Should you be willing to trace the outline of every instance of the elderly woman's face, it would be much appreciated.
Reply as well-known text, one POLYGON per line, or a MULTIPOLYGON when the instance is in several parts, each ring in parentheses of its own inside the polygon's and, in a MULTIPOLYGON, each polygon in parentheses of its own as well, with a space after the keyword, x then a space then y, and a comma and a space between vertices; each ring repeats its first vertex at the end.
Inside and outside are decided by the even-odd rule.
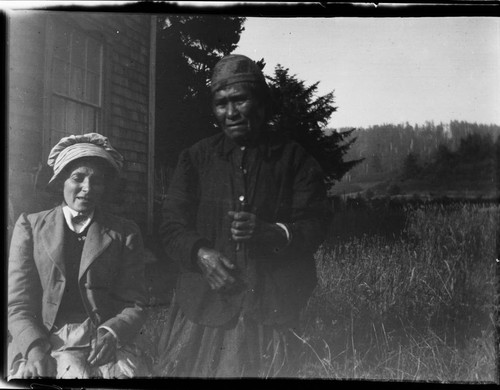
POLYGON ((69 169, 69 174, 64 183, 64 200, 69 207, 76 211, 85 213, 92 211, 101 200, 105 191, 106 185, 105 170, 100 163, 90 160, 86 160, 78 162, 69 169))
POLYGON ((239 144, 244 144, 258 137, 264 123, 265 109, 261 103, 257 100, 249 87, 245 84, 237 83, 217 91, 214 95, 213 100, 213 110, 219 125, 227 136, 239 144))

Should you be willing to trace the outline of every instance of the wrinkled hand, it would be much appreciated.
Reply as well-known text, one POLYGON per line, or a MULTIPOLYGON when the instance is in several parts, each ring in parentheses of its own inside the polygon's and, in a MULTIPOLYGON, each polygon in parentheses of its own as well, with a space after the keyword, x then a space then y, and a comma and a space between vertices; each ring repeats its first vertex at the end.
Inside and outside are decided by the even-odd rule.
POLYGON ((228 214, 230 218, 232 218, 231 226, 231 230, 232 238, 235 242, 241 242, 248 241, 253 238, 256 231, 261 223, 257 218, 255 214, 243 211, 239 212, 233 211, 229 211, 228 214))
POLYGON ((45 377, 56 377, 57 371, 57 366, 56 361, 50 354, 47 348, 40 345, 36 345, 30 349, 27 356, 27 360, 25 368, 23 374, 23 378, 27 379, 45 377))
POLYGON ((94 367, 98 367, 103 365, 109 362, 115 358, 117 347, 117 341, 111 333, 104 329, 99 329, 97 333, 97 339, 92 341, 92 348, 87 360, 90 365, 94 367))
POLYGON ((229 211, 228 214, 232 219, 231 226, 231 230, 232 238, 235 242, 254 241, 267 245, 272 245, 277 248, 281 248, 286 245, 287 241, 286 234, 282 228, 275 224, 266 222, 261 220, 254 214, 247 212, 241 212, 229 211))
POLYGON ((229 274, 228 269, 234 269, 232 262, 221 253, 213 249, 203 247, 198 250, 198 263, 202 271, 210 286, 214 290, 219 290, 231 287, 236 280, 229 274))

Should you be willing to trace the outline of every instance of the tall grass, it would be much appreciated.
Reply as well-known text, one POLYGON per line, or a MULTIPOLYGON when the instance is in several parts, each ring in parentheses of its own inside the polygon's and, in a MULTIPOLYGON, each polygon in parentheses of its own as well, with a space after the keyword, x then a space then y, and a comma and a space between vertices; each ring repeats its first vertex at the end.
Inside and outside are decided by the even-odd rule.
POLYGON ((407 223, 403 236, 392 240, 374 235, 351 239, 323 246, 316 254, 319 284, 304 314, 305 333, 301 336, 307 351, 300 375, 306 377, 351 378, 393 380, 453 381, 464 382, 472 381, 485 382, 497 381, 496 368, 495 330, 496 286, 495 263, 499 207, 462 204, 445 206, 435 205, 405 208, 407 223))

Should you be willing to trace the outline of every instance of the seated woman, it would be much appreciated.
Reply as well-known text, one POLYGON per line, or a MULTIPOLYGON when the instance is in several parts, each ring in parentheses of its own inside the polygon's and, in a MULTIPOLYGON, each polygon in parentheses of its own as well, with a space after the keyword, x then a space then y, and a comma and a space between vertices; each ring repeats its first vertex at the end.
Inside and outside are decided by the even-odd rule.
POLYGON ((13 340, 9 347, 9 378, 53 377, 66 379, 81 378, 122 378, 145 375, 139 352, 131 344, 144 322, 145 287, 143 246, 140 230, 134 222, 112 215, 100 204, 108 186, 121 170, 123 158, 102 135, 95 133, 65 137, 52 149, 48 161, 54 172, 48 186, 63 194, 64 202, 55 208, 30 215, 22 214, 15 225, 10 250, 8 276, 8 327, 13 340))

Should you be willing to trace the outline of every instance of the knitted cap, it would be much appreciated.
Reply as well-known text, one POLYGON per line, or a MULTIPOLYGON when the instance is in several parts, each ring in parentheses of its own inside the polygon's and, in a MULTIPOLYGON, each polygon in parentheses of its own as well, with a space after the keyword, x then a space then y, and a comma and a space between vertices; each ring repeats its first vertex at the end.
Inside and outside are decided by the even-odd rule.
POLYGON ((211 83, 211 91, 214 92, 235 83, 242 82, 251 82, 260 84, 266 88, 268 87, 263 74, 259 66, 252 60, 244 55, 233 54, 222 58, 214 67, 211 83))
POLYGON ((85 157, 97 157, 106 160, 117 173, 120 173, 123 163, 123 158, 110 144, 107 138, 97 133, 90 133, 81 135, 71 135, 63 138, 52 148, 47 161, 48 165, 53 168, 54 173, 48 184, 53 182, 68 164, 73 161, 85 157))

